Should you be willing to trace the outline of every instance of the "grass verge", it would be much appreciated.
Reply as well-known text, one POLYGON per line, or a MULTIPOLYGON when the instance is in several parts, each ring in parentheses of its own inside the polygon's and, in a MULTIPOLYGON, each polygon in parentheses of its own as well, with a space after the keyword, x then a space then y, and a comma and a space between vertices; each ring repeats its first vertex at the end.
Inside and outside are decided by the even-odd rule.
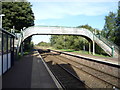
MULTIPOLYGON (((49 49, 58 50, 66 52, 74 52, 80 54, 85 54, 92 55, 92 51, 90 54, 88 51, 85 51, 81 50, 77 51, 70 49, 57 49, 50 47, 52 48, 47 48, 49 49)), ((111 57, 109 56, 108 56, 100 54, 95 54, 94 56, 107 57, 111 57)))

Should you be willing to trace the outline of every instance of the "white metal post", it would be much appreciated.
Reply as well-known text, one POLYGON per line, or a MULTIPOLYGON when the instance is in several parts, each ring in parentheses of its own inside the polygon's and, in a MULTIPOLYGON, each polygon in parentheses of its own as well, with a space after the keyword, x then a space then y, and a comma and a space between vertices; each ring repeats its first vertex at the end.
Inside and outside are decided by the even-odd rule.
POLYGON ((95 55, 95 47, 94 36, 96 30, 94 31, 93 32, 93 42, 92 40, 93 44, 93 55, 95 55))
POLYGON ((91 54, 91 42, 89 42, 89 54, 91 54))
POLYGON ((3 14, 1 14, 0 17, 0 28, 2 28, 2 16, 6 16, 3 14))
MULTIPOLYGON (((23 57, 23 43, 21 43, 21 54, 23 57)), ((23 39, 23 30, 21 28, 21 35, 23 39)))
POLYGON ((93 40, 93 55, 95 55, 95 42, 93 40))

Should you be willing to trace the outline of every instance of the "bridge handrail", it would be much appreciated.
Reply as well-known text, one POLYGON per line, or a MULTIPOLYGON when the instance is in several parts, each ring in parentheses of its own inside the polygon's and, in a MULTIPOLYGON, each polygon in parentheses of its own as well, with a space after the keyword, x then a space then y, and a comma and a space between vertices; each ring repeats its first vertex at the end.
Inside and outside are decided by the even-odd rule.
POLYGON ((75 27, 63 26, 52 26, 42 25, 39 25, 35 26, 30 26, 33 27, 53 27, 66 28, 77 28, 75 27))
POLYGON ((112 47, 113 45, 115 50, 119 50, 119 47, 114 43, 104 37, 100 35, 97 35, 93 34, 102 41, 112 49, 114 48, 112 47))

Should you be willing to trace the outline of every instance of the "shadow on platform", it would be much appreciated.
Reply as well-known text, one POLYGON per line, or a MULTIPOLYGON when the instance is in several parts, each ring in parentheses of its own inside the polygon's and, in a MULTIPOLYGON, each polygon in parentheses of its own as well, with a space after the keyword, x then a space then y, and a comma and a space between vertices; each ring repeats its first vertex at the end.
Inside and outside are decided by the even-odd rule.
POLYGON ((31 86, 31 82, 32 68, 33 58, 30 54, 29 56, 27 55, 25 56, 19 60, 17 61, 15 61, 15 63, 13 67, 7 72, 3 75, 2 80, 2 86, 3 90, 5 88, 30 88, 31 86))

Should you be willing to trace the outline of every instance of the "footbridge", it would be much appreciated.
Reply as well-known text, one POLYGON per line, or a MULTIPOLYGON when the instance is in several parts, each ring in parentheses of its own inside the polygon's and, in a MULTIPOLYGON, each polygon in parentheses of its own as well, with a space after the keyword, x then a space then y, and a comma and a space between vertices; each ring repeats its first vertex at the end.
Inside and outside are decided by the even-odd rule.
POLYGON ((52 27, 48 26, 34 26, 26 28, 22 30, 21 29, 21 33, 18 37, 18 41, 17 39, 16 42, 17 52, 19 52, 20 46, 25 39, 31 36, 36 35, 76 35, 84 37, 89 41, 89 53, 91 50, 91 44, 92 44, 93 49, 92 51, 94 55, 95 53, 95 43, 99 45, 105 52, 111 56, 113 56, 117 58, 118 58, 119 53, 119 49, 118 46, 117 46, 109 41, 103 37, 99 35, 95 35, 94 33, 87 29, 83 28, 77 28, 69 27, 65 27, 51 26, 52 27))

